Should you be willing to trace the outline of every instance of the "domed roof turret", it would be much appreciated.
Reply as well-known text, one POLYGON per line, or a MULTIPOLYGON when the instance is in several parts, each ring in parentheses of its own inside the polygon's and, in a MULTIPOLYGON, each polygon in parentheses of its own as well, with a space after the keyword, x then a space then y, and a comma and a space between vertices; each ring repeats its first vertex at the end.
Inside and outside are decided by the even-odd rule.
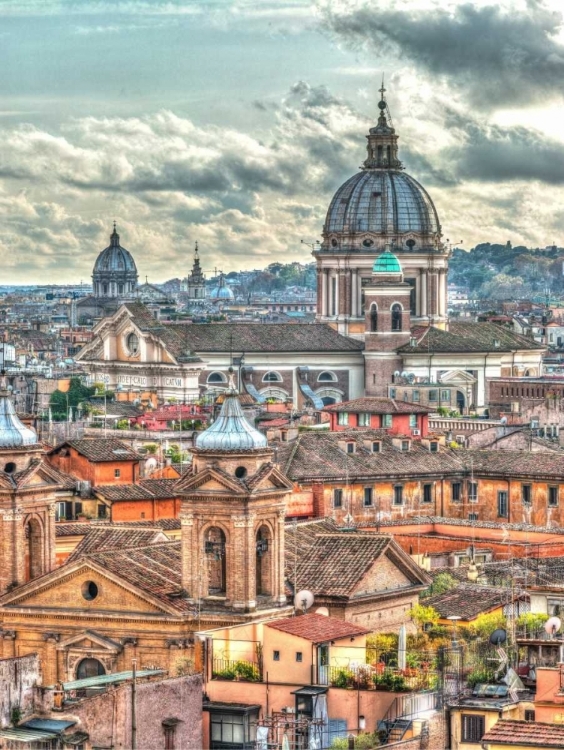
POLYGON ((127 272, 134 273, 137 277, 137 268, 131 253, 120 245, 120 237, 116 230, 115 222, 113 232, 110 236, 110 245, 101 252, 96 260, 93 272, 95 274, 101 272, 127 272))
POLYGON ((266 437, 249 423, 244 416, 233 380, 233 374, 231 370, 229 381, 229 389, 226 393, 218 418, 208 429, 198 435, 196 439, 195 448, 199 450, 220 451, 235 451, 262 450, 268 447, 268 443, 266 437))
POLYGON ((37 434, 21 422, 15 411, 6 386, 4 377, 0 385, 0 449, 34 445, 38 443, 37 434))
POLYGON ((211 291, 209 297, 213 300, 234 300, 234 293, 230 288, 225 282, 224 274, 220 274, 219 285, 211 291))
POLYGON ((372 270, 373 274, 402 274, 402 268, 397 256, 392 253, 389 247, 387 247, 384 253, 381 254, 374 262, 372 270))

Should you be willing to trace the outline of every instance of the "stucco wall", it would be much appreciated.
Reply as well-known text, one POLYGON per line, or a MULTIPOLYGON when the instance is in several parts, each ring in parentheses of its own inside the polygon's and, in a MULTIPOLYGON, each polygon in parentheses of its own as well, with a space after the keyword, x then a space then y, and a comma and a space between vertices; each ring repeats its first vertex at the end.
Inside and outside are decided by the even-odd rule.
POLYGON ((22 711, 22 718, 33 712, 33 687, 41 683, 41 675, 38 655, 34 653, 23 657, 0 659, 0 725, 4 727, 10 724, 12 710, 17 707, 22 711))

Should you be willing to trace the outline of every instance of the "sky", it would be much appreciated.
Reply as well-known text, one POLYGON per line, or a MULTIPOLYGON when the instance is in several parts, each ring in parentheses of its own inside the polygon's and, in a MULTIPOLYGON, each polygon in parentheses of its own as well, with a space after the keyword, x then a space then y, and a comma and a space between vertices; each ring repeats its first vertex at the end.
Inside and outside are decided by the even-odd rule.
POLYGON ((436 204, 446 240, 469 249, 479 242, 564 246, 564 22, 559 0, 440 0, 13 0, 0 0, 0 232, 1 284, 44 284, 89 282, 96 255, 106 246, 115 219, 123 246, 134 254, 141 279, 156 283, 188 274, 197 240, 205 272, 261 268, 272 262, 311 261, 309 244, 319 240, 327 207, 336 189, 357 170, 365 157, 365 134, 377 118, 378 88, 385 73, 388 104, 400 139, 400 156, 408 172, 425 186, 436 204))

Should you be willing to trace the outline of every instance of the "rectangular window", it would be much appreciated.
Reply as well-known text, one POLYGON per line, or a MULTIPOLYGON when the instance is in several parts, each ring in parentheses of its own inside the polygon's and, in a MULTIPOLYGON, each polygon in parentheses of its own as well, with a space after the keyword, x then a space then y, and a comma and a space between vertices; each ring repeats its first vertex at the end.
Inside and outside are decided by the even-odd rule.
POLYGON ((430 442, 430 452, 433 453, 437 453, 439 450, 439 443, 435 441, 431 441, 433 442, 430 442))
POLYGON ((116 478, 120 478, 121 474, 121 470, 119 469, 115 469, 114 472, 114 477, 116 478))
POLYGON ((535 710, 529 709, 525 709, 524 713, 524 717, 525 721, 529 721, 534 722, 535 720, 535 710))
POLYGON ((548 488, 548 506, 553 507, 558 506, 559 494, 559 486, 552 486, 548 488))
POLYGON ((423 495, 422 502, 427 504, 432 502, 432 489, 433 485, 431 484, 424 484, 423 487, 423 495))
POLYGON ((418 403, 420 400, 420 394, 419 390, 413 390, 412 393, 412 401, 416 403, 418 403))
POLYGON ((436 389, 430 389, 429 392, 429 402, 436 402, 438 399, 438 390, 436 389))
POLYGON ((478 519, 478 513, 469 513, 468 516, 468 520, 473 521, 477 521, 478 519))
POLYGON ((107 506, 100 503, 97 507, 97 514, 99 519, 103 519, 107 518, 107 506))
POLYGON ((451 496, 453 502, 460 502, 461 498, 461 482, 453 482, 451 485, 451 496))
POLYGON ((462 742, 473 743, 479 744, 485 732, 485 717, 482 715, 474 715, 462 714, 462 742))
POLYGON ((410 414, 409 417, 409 424, 410 428, 416 428, 417 426, 417 415, 415 414, 410 414))
POLYGON ((369 427, 370 425, 370 416, 372 416, 368 413, 360 413, 358 416, 358 425, 364 427, 369 427))
POLYGON ((379 453, 381 450, 381 443, 377 441, 372 443, 372 452, 375 453, 379 453))
POLYGON ((392 427, 392 415, 390 414, 383 414, 381 420, 382 418, 382 427, 384 428, 388 428, 392 427))
POLYGON ((450 391, 448 390, 441 390, 441 400, 444 404, 444 402, 450 403, 450 391))
POLYGON ((373 502, 373 488, 371 487, 365 487, 364 490, 364 494, 363 503, 364 507, 368 507, 372 506, 373 502))
POLYGON ((337 421, 339 426, 347 426, 348 424, 348 416, 349 416, 347 412, 339 412, 337 421))
POLYGON ((349 442, 348 444, 347 442, 347 453, 352 454, 355 452, 355 445, 353 442, 349 442))
POLYGON ((397 506, 403 505, 403 485, 394 485, 394 491, 393 504, 397 506))
POLYGON ((478 483, 469 479, 467 487, 468 491, 468 500, 471 502, 477 502, 478 498, 478 483))
POLYGON ((273 653, 273 661, 280 661, 280 651, 278 650, 274 650, 273 653))
POLYGON ((296 662, 302 662, 303 660, 303 653, 301 652, 296 652, 296 662))
POLYGON ((498 491, 498 516, 503 517, 507 517, 508 513, 508 495, 507 491, 498 491))
POLYGON ((531 491, 532 487, 528 484, 523 484, 522 487, 522 500, 523 504, 528 505, 532 504, 531 503, 531 496, 532 498, 531 491))
POLYGON ((341 489, 337 489, 337 488, 333 490, 333 507, 336 508, 342 508, 343 490, 341 489))
POLYGON ((66 520, 66 501, 61 501, 56 503, 56 520, 58 521, 62 520, 66 520))
POLYGON ((391 388, 390 391, 390 398, 395 399, 396 397, 396 390, 395 388, 391 388))

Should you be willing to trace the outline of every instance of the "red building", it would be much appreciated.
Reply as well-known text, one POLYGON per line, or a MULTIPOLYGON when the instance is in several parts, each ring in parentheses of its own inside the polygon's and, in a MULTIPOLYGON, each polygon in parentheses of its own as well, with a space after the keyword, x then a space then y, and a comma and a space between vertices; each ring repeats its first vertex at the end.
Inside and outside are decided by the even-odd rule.
POLYGON ((322 410, 330 415, 330 430, 335 431, 342 431, 353 428, 384 429, 391 435, 425 437, 429 434, 428 416, 433 410, 416 404, 383 397, 366 397, 327 406, 322 410))
POLYGON ((194 404, 175 404, 163 406, 152 412, 148 412, 131 420, 131 424, 137 424, 142 428, 155 431, 177 429, 187 422, 198 421, 205 422, 207 418, 201 411, 200 407, 194 404))

